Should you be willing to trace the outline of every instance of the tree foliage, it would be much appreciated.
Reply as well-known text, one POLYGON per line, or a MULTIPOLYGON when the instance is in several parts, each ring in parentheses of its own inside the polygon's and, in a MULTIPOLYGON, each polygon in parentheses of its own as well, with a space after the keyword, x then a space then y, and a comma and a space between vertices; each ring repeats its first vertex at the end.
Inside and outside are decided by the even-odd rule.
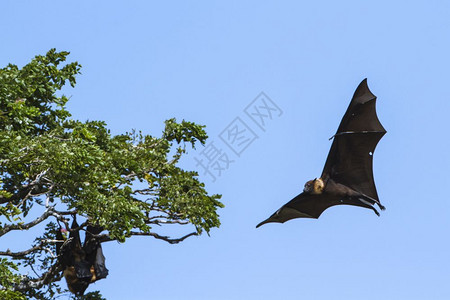
MULTIPOLYGON (((207 136, 203 126, 185 120, 178 124, 175 119, 167 120, 161 138, 134 131, 119 135, 112 135, 103 121, 80 121, 72 119, 65 106, 69 99, 60 92, 67 82, 74 88, 81 67, 77 62, 65 63, 69 52, 58 52, 53 48, 45 55, 36 57, 21 69, 12 63, 0 71, 0 236, 18 234, 18 230, 27 230, 38 225, 44 225, 42 235, 36 239, 29 249, 15 252, 1 249, 0 272, 0 299, 49 299, 65 291, 57 283, 61 278, 61 268, 57 262, 55 251, 56 233, 61 226, 70 232, 70 221, 75 215, 84 220, 79 229, 83 231, 88 223, 101 226, 106 230, 98 237, 103 242, 114 240, 123 242, 132 235, 147 235, 175 244, 188 237, 206 232, 220 225, 217 209, 223 206, 218 195, 208 195, 203 183, 199 181, 197 172, 184 170, 177 165, 186 150, 186 146, 193 147, 205 143, 207 136), (159 234, 155 229, 167 224, 191 225, 194 229, 192 233, 179 237, 170 237, 159 234), (34 276, 20 274, 19 263, 23 269, 32 268, 34 276)), ((99 293, 89 293, 85 299, 102 299, 99 293)))

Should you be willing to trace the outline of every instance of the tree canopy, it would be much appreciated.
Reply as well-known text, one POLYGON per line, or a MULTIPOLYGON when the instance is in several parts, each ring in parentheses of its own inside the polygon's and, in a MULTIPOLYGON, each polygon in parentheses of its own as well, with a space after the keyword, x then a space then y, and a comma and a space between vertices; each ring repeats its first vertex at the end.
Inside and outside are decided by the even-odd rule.
MULTIPOLYGON (((165 128, 159 138, 135 130, 119 135, 112 135, 103 121, 75 121, 66 109, 67 98, 60 90, 68 83, 74 88, 81 66, 77 62, 65 63, 69 52, 61 52, 51 49, 47 54, 37 56, 22 68, 12 64, 0 69, 0 236, 17 235, 38 225, 42 232, 28 248, 15 250, 0 249, 0 299, 49 299, 68 290, 58 284, 62 277, 62 268, 57 258, 56 248, 59 232, 85 231, 88 224, 99 226, 104 230, 97 237, 100 243, 115 240, 122 242, 134 235, 150 236, 171 243, 178 243, 191 236, 200 234, 220 225, 217 209, 224 206, 219 200, 221 195, 207 193, 204 183, 199 181, 197 172, 182 169, 177 165, 188 147, 195 147, 199 144, 204 145, 207 138, 204 126, 183 120, 178 124, 174 118, 165 121, 165 128), (192 233, 177 237, 160 235, 156 229, 169 224, 193 226, 192 233), (79 228, 71 229, 71 222, 76 215, 81 222, 79 228), (26 276, 24 270, 31 270, 26 276)), ((85 299, 102 299, 98 291, 81 297, 85 299)))

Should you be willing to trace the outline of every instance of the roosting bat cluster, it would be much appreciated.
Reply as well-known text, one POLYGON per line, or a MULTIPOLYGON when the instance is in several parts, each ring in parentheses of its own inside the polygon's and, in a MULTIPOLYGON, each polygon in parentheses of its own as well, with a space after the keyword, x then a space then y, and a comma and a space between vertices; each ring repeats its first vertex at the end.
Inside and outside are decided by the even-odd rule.
MULTIPOLYGON (((83 295, 89 284, 101 279, 106 278, 108 274, 108 270, 105 265, 105 259, 100 242, 96 237, 103 229, 98 226, 87 226, 84 244, 82 246, 79 231, 79 226, 74 218, 68 239, 63 242, 59 242, 56 246, 59 264, 62 266, 64 276, 66 280, 69 290, 76 295, 83 295)), ((64 240, 63 236, 60 229, 57 235, 58 240, 64 240)))
POLYGON ((381 210, 385 210, 379 200, 374 182, 372 166, 374 149, 386 131, 378 119, 375 108, 376 97, 369 89, 365 78, 357 88, 336 133, 322 173, 321 177, 307 182, 302 193, 283 206, 263 222, 259 223, 257 227, 270 222, 282 223, 295 218, 317 218, 329 207, 342 204, 351 205, 372 209, 378 216, 380 212, 374 207, 375 203, 381 210))

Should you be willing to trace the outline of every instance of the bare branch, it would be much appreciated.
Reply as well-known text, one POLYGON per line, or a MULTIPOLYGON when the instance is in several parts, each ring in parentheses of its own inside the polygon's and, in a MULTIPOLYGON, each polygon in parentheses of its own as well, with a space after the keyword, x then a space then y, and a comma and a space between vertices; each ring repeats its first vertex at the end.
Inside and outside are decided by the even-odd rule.
MULTIPOLYGON (((171 238, 167 236, 162 236, 156 233, 152 232, 131 232, 131 235, 138 236, 153 236, 154 238, 163 240, 171 244, 175 244, 179 243, 192 236, 196 236, 199 234, 196 232, 192 232, 186 235, 179 238, 171 238)), ((110 238, 110 236, 106 234, 102 234, 104 235, 99 235, 101 242, 113 241, 114 239, 110 238)))
MULTIPOLYGON (((147 221, 146 224, 154 224, 158 225, 165 224, 178 224, 185 225, 189 224, 189 221, 175 220, 167 220, 155 219, 155 217, 151 217, 152 220, 147 221)), ((159 218, 163 218, 160 216, 156 217, 159 218)))
POLYGON ((132 173, 123 176, 124 179, 128 180, 132 178, 137 176, 137 174, 133 172, 130 172, 132 173))
POLYGON ((197 232, 193 232, 186 235, 180 238, 176 238, 174 239, 170 238, 167 236, 162 236, 156 233, 152 232, 144 233, 146 232, 131 232, 132 235, 143 236, 152 236, 156 238, 156 239, 160 239, 165 241, 171 244, 176 244, 183 241, 187 238, 191 236, 198 235, 198 233, 197 232))
POLYGON ((28 184, 22 186, 22 188, 33 187, 39 184, 41 180, 41 179, 49 170, 49 168, 39 173, 33 181, 28 184))
POLYGON ((51 282, 55 282, 61 280, 62 276, 62 266, 57 263, 53 265, 52 265, 47 272, 42 275, 41 277, 32 279, 33 278, 26 277, 13 289, 16 291, 24 291, 32 289, 39 289, 46 284, 50 283, 51 282))
POLYGON ((147 195, 152 196, 156 196, 159 194, 153 190, 149 189, 141 189, 139 190, 134 190, 133 193, 134 194, 147 195))
MULTIPOLYGON (((6 203, 9 202, 13 202, 17 200, 21 200, 19 204, 15 205, 18 207, 21 206, 24 202, 32 196, 39 196, 44 194, 48 192, 49 191, 44 191, 40 190, 37 194, 32 194, 32 193, 41 183, 42 179, 45 179, 44 175, 45 176, 49 170, 50 169, 47 169, 37 174, 34 180, 17 188, 17 193, 16 193, 10 197, 6 197, 0 196, 0 204, 6 203)), ((48 179, 47 181, 46 179, 47 183, 49 183, 48 179)))
MULTIPOLYGON (((19 258, 36 251, 44 250, 47 251, 50 249, 48 248, 43 247, 48 244, 54 244, 58 242, 65 242, 61 240, 42 240, 39 244, 27 250, 16 252, 12 252, 9 248, 5 251, 0 251, 0 255, 3 256, 10 256, 15 258, 19 258)), ((49 252, 51 253, 52 257, 54 257, 54 255, 50 250, 49 252)))
POLYGON ((47 219, 47 218, 51 216, 55 216, 58 220, 65 222, 67 222, 63 219, 62 215, 67 215, 75 213, 73 212, 59 212, 55 210, 54 211, 54 207, 49 207, 41 216, 32 221, 28 223, 22 224, 16 224, 6 225, 1 229, 0 230, 0 237, 13 230, 26 230, 32 227, 33 227, 47 219))
POLYGON ((69 223, 67 219, 62 216, 67 215, 73 215, 77 213, 75 209, 75 211, 64 211, 64 212, 53 210, 52 215, 53 216, 59 221, 65 224, 66 229, 69 229, 70 227, 69 223))
POLYGON ((24 224, 17 224, 5 225, 1 231, 0 229, 0 237, 12 230, 26 230, 30 228, 35 226, 45 220, 52 215, 52 208, 49 208, 39 217, 32 221, 28 223, 24 224))

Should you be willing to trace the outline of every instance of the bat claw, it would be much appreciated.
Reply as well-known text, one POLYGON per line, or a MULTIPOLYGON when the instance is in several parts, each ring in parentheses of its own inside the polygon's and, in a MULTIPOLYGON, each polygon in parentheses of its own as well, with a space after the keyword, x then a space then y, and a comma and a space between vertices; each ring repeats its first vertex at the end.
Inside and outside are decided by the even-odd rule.
POLYGON ((371 208, 378 217, 380 217, 380 214, 372 205, 371 208))
MULTIPOLYGON (((366 204, 368 208, 370 208, 374 211, 377 216, 380 216, 380 213, 375 209, 377 208, 373 207, 371 203, 366 200, 362 198, 359 198, 359 199, 362 203, 366 204)), ((378 203, 377 203, 380 206, 382 205, 378 203)), ((383 210, 384 209, 380 207, 381 209, 383 210)))

